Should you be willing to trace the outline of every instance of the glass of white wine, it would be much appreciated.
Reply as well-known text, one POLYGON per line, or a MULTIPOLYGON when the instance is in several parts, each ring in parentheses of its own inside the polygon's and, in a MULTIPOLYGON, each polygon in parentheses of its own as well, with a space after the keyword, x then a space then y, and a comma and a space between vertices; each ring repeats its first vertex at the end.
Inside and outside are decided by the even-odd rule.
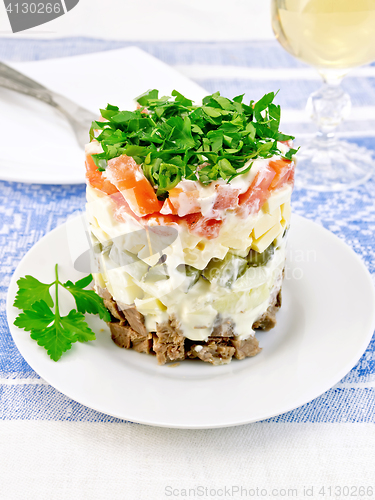
POLYGON ((350 96, 340 86, 342 78, 353 68, 375 60, 375 0, 272 0, 272 26, 277 39, 284 48, 295 57, 315 67, 323 78, 323 86, 309 97, 307 107, 318 127, 318 132, 315 138, 308 143, 302 144, 298 156, 298 173, 297 182, 301 186, 323 191, 334 191, 351 188, 364 182, 374 173, 374 162, 369 151, 352 143, 337 140, 335 133, 336 128, 349 114, 351 106, 350 96))

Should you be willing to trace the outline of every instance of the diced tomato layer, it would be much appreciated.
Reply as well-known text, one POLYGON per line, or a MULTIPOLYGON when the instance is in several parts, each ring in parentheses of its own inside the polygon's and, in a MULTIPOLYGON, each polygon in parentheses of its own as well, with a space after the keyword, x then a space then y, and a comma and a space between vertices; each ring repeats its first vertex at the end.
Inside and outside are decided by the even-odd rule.
POLYGON ((132 158, 125 155, 121 155, 108 161, 108 165, 106 169, 106 176, 124 196, 130 207, 135 214, 141 217, 155 212, 159 212, 162 207, 163 203, 159 201, 153 188, 149 181, 145 177, 141 168, 132 158))
POLYGON ((125 214, 133 217, 138 221, 142 221, 142 218, 138 216, 134 213, 125 199, 121 192, 117 191, 117 193, 111 195, 111 199, 114 206, 114 218, 119 222, 126 222, 126 218, 125 214))
POLYGON ((276 174, 272 181, 270 185, 270 189, 276 189, 282 186, 286 182, 289 177, 290 173, 294 168, 294 166, 291 160, 283 159, 279 160, 271 161, 270 160, 269 165, 276 173, 276 174))
POLYGON ((181 217, 171 214, 166 215, 158 213, 150 214, 143 217, 138 217, 132 210, 122 195, 119 192, 111 196, 111 199, 115 205, 114 218, 120 222, 127 222, 124 213, 133 217, 145 227, 150 221, 155 221, 159 226, 167 225, 182 224, 187 226, 189 231, 202 237, 209 239, 216 238, 219 234, 220 227, 223 221, 204 217, 200 214, 191 214, 181 217))
POLYGON ((216 188, 217 193, 217 197, 213 207, 214 211, 215 210, 235 209, 238 205, 238 200, 240 189, 234 189, 229 185, 217 185, 216 188))
POLYGON ((178 187, 174 187, 169 192, 169 198, 165 201, 163 206, 160 212, 166 214, 171 213, 176 215, 183 216, 195 213, 199 213, 201 209, 198 199, 199 199, 199 191, 196 189, 189 191, 183 189, 178 187))
POLYGON ((212 239, 217 238, 219 234, 220 228, 223 222, 222 220, 211 219, 204 217, 200 214, 192 214, 183 218, 188 227, 190 231, 200 236, 208 239, 212 239))
POLYGON ((89 184, 94 188, 98 189, 103 192, 109 195, 113 194, 118 193, 118 189, 110 181, 103 177, 102 172, 98 171, 96 166, 90 154, 86 154, 86 163, 85 161, 86 168, 86 177, 89 184))
MULTIPOLYGON (((199 191, 195 189, 191 191, 176 187, 169 191, 169 198, 165 201, 161 211, 162 214, 174 214, 182 217, 186 215, 193 214, 201 212, 201 207, 199 201, 199 191)), ((233 209, 238 206, 238 201, 239 189, 234 189, 228 185, 216 185, 217 197, 212 210, 220 210, 233 209)))
MULTIPOLYGON (((152 220, 159 225, 170 225, 181 224, 186 225, 189 231, 202 237, 209 239, 218 237, 223 220, 203 216, 200 212, 199 193, 197 189, 188 190, 176 187, 170 190, 169 196, 164 203, 157 199, 155 191, 144 175, 142 170, 131 157, 123 156, 109 160, 105 178, 98 170, 91 156, 86 154, 86 176, 90 185, 106 194, 110 195, 115 207, 114 216, 120 222, 126 221, 126 215, 130 215, 145 226, 152 220)), ((244 217, 251 213, 256 213, 270 196, 272 191, 279 188, 287 182, 294 184, 294 163, 289 160, 282 159, 270 161, 269 165, 257 172, 248 190, 244 194, 239 194, 239 189, 234 189, 228 185, 216 185, 217 197, 210 217, 215 217, 215 211, 231 209, 235 209, 238 215, 244 217)))
POLYGON ((177 214, 177 211, 173 204, 170 201, 168 197, 164 202, 161 210, 160 213, 164 215, 173 214, 177 214))
POLYGON ((257 172, 248 190, 239 196, 239 208, 238 213, 244 216, 248 214, 258 212, 266 200, 269 198, 270 194, 269 188, 276 174, 276 172, 268 166, 267 167, 257 172))
POLYGON ((142 223, 147 221, 154 220, 160 225, 186 225, 189 231, 200 236, 208 239, 212 239, 218 237, 221 225, 222 225, 223 221, 204 217, 199 213, 191 214, 181 217, 174 215, 153 214, 141 219, 142 223))

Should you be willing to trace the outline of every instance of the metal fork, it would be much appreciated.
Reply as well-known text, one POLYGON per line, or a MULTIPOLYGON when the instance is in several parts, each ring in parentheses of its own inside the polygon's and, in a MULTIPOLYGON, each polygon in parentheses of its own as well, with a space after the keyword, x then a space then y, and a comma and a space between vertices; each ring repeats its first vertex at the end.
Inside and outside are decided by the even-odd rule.
POLYGON ((91 122, 97 119, 97 115, 86 109, 60 94, 54 92, 23 74, 0 62, 0 86, 4 87, 17 92, 33 97, 46 103, 58 110, 64 115, 72 127, 78 142, 82 148, 89 140, 89 130, 91 126, 91 122))

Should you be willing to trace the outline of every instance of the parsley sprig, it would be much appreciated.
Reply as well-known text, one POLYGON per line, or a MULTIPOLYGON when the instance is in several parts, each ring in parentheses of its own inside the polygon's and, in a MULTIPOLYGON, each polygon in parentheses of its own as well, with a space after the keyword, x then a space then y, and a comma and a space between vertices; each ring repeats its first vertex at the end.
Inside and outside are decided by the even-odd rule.
MULTIPOLYGON (((277 147, 277 141, 286 141, 295 138, 279 132, 280 116, 280 106, 273 103, 276 94, 272 92, 265 95, 257 102, 251 101, 248 105, 243 102, 244 94, 237 96, 233 100, 223 97, 217 92, 204 98, 201 106, 196 105, 176 90, 172 91, 173 100, 167 96, 159 98, 158 90, 152 89, 136 98, 140 106, 136 111, 120 111, 118 107, 110 105, 100 111, 105 121, 94 121, 90 133, 90 138, 99 141, 104 152, 92 156, 99 171, 104 171, 109 160, 124 154, 133 157, 136 162, 141 165, 144 173, 156 190, 159 198, 164 199, 169 191, 182 179, 199 180, 204 186, 220 178, 229 182, 238 175, 245 173, 244 164, 259 157, 266 158, 282 154, 277 147)), ((290 149, 285 155, 286 159, 291 159, 296 150, 290 149)))
POLYGON ((58 361, 64 352, 70 349, 74 342, 84 342, 95 340, 95 334, 86 323, 84 313, 98 314, 104 321, 110 321, 110 315, 105 307, 101 298, 92 290, 84 290, 92 281, 92 274, 74 283, 70 281, 60 283, 58 273, 58 264, 55 268, 55 279, 52 283, 46 284, 29 275, 19 279, 17 283, 19 288, 13 305, 22 311, 14 322, 16 326, 30 332, 33 340, 46 349, 52 360, 58 361), (59 308, 59 285, 72 293, 78 310, 73 309, 65 316, 61 316, 59 308), (55 300, 54 302, 49 289, 55 285, 55 300))

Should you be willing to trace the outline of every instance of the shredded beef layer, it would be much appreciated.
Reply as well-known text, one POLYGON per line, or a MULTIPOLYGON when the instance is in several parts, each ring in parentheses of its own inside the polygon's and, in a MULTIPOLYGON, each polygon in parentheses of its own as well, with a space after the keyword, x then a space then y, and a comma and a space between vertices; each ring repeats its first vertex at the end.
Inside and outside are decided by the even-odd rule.
MULTIPOLYGON (((156 332, 148 332, 145 327, 143 315, 133 306, 123 309, 114 301, 107 290, 99 290, 99 294, 103 297, 105 305, 111 314, 112 320, 109 324, 112 340, 120 347, 150 354, 156 355, 159 364, 196 358, 214 365, 219 365, 229 363, 233 357, 240 360, 245 358, 254 356, 260 352, 258 340, 253 336, 245 340, 236 340, 233 331, 233 325, 230 320, 218 317, 211 335, 206 342, 192 341, 184 337, 176 318, 170 317, 168 322, 157 326, 156 332)), ((276 326, 276 313, 281 306, 281 290, 279 290, 272 303, 267 310, 251 327, 257 330, 268 330, 276 326)))

